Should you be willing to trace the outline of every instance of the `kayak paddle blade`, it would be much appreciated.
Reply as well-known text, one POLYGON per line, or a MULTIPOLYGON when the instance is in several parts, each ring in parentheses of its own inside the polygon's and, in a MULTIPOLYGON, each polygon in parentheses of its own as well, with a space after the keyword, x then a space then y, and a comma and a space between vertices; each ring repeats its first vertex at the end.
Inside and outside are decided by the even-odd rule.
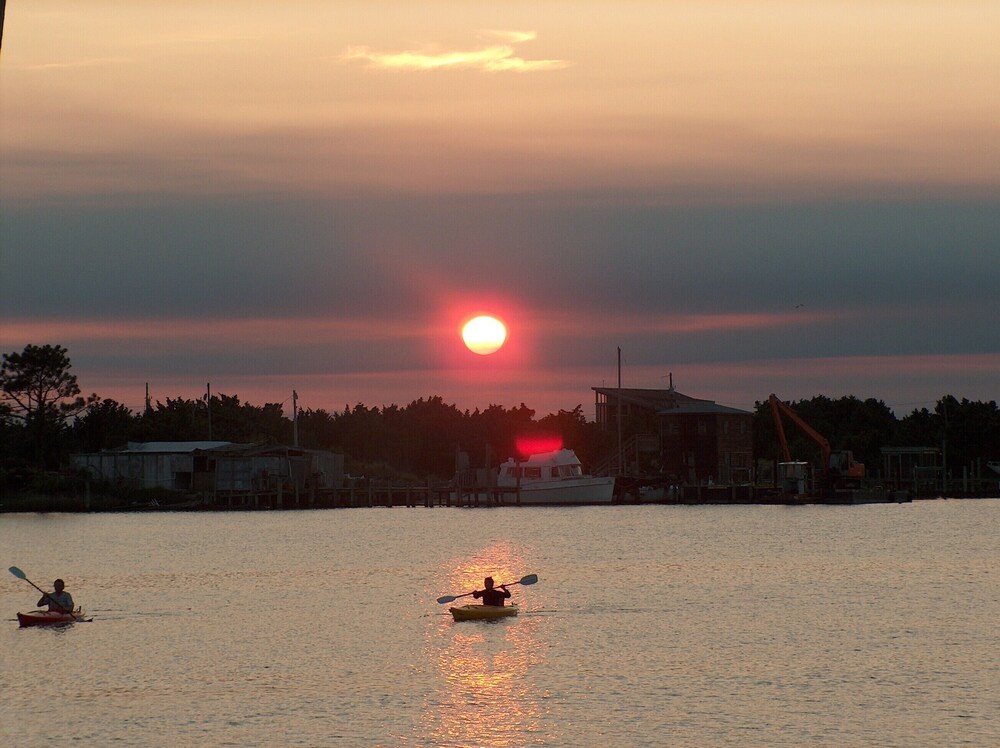
MULTIPOLYGON (((507 583, 510 585, 516 584, 527 585, 532 585, 538 582, 538 576, 535 574, 531 574, 523 577, 517 582, 507 583)), ((440 604, 450 603, 461 597, 465 597, 474 593, 463 593, 465 594, 453 596, 448 595, 437 598, 437 602, 440 604)), ((501 587, 505 587, 509 585, 501 585, 501 587)))
POLYGON ((10 573, 19 579, 26 580, 27 578, 24 572, 16 566, 13 566, 9 568, 10 573))

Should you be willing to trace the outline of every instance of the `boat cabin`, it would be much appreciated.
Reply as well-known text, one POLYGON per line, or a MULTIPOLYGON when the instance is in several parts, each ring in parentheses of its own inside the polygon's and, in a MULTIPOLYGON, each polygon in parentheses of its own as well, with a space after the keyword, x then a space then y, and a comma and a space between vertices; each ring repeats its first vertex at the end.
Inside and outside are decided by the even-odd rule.
POLYGON ((510 459, 501 465, 498 481, 499 485, 514 485, 521 483, 545 480, 560 480, 584 476, 582 465, 572 450, 563 449, 556 451, 530 456, 527 460, 521 461, 510 459))

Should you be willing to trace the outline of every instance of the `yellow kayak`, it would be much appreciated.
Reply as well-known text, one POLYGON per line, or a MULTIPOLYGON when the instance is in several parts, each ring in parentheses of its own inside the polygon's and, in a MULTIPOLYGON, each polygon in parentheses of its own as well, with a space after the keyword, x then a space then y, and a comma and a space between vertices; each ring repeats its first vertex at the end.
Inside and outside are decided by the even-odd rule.
POLYGON ((518 605, 500 606, 474 605, 466 605, 459 607, 453 607, 449 609, 455 621, 480 620, 491 620, 518 615, 518 605))

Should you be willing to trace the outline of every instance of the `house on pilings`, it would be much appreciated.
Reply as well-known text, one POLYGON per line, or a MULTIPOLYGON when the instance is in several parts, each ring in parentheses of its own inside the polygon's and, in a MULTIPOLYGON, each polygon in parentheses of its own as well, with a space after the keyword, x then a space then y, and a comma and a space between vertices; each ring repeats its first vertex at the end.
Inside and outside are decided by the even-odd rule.
POLYGON ((688 396, 673 389, 645 389, 594 387, 597 423, 608 433, 619 435, 620 448, 594 470, 620 476, 675 481, 688 484, 711 483, 725 484, 751 482, 753 478, 753 413, 722 405, 710 400, 688 396))

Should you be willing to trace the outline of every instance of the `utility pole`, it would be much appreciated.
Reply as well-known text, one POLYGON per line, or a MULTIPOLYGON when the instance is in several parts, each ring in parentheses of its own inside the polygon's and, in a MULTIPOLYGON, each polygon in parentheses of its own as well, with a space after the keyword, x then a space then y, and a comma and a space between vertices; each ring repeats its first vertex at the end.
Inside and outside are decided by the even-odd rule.
POLYGON ((211 406, 211 398, 210 383, 207 383, 206 404, 207 402, 208 430, 208 440, 212 442, 212 429, 211 406))
POLYGON ((946 398, 942 398, 940 402, 943 416, 942 441, 942 448, 941 488, 942 494, 946 496, 948 491, 947 454, 948 426, 948 414, 947 409, 948 403, 946 398))
POLYGON ((298 426, 297 393, 294 389, 292 394, 293 408, 293 446, 298 447, 299 443, 298 436, 298 426))
POLYGON ((622 384, 621 379, 621 349, 619 345, 617 348, 617 408, 616 406, 617 418, 618 466, 620 475, 625 476, 623 460, 622 441, 622 403, 621 388, 622 384))

